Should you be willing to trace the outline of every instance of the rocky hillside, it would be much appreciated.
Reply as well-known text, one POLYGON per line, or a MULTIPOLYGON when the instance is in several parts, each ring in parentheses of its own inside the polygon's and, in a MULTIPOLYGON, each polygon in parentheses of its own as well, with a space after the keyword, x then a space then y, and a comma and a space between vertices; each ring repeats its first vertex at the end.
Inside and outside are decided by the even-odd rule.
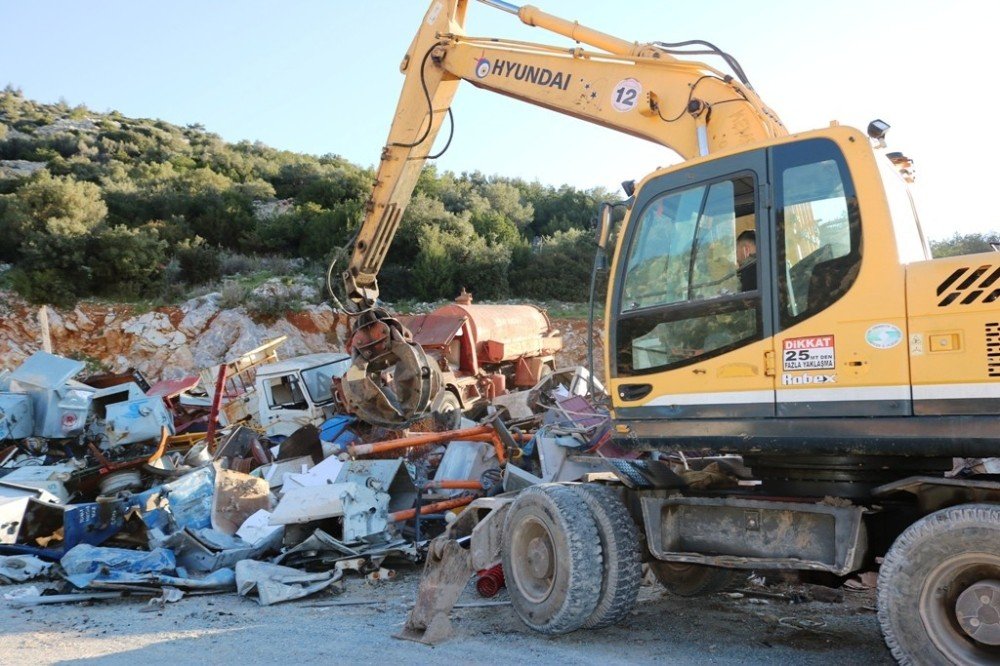
MULTIPOLYGON (((343 350, 348 330, 347 319, 325 304, 304 305, 298 310, 273 319, 264 319, 248 312, 245 307, 226 308, 224 294, 213 292, 187 301, 178 306, 158 307, 148 311, 139 311, 132 305, 82 302, 72 309, 46 308, 54 353, 87 361, 91 370, 120 372, 134 366, 152 381, 181 377, 232 359, 276 337, 287 336, 287 340, 278 350, 281 357, 286 358, 309 353, 343 350)), ((41 347, 40 309, 11 292, 0 290, 0 369, 12 369, 41 347)), ((587 365, 587 324, 579 319, 552 318, 552 324, 563 333, 564 349, 558 357, 558 365, 587 365)), ((265 282, 250 293, 251 299, 286 298, 289 287, 276 278, 265 282)), ((595 338, 598 377, 603 366, 601 338, 600 333, 595 338)))
MULTIPOLYGON (((189 300, 178 306, 161 307, 139 313, 134 306, 82 303, 70 310, 46 308, 54 353, 87 361, 94 370, 123 371, 130 367, 138 368, 151 381, 180 377, 234 358, 278 336, 289 337, 279 351, 283 357, 342 349, 347 329, 346 321, 327 305, 307 305, 301 310, 270 321, 254 320, 243 307, 224 309, 220 307, 221 293, 215 292, 189 300)), ((0 292, 0 368, 12 369, 41 347, 40 309, 9 292, 0 292)), ((257 290, 273 289, 275 285, 266 283, 257 290)))

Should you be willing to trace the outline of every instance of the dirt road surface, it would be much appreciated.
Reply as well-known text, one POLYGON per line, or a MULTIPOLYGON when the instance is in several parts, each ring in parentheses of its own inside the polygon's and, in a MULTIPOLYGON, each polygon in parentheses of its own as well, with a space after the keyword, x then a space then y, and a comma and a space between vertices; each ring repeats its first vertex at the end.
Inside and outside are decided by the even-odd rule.
MULTIPOLYGON (((452 663, 475 664, 751 664, 892 664, 877 628, 873 592, 847 593, 844 603, 796 603, 745 596, 736 600, 722 593, 690 600, 669 596, 656 584, 641 589, 640 601, 627 625, 551 638, 535 634, 522 625, 509 605, 455 610, 456 638, 435 648, 390 637, 401 628, 418 583, 419 569, 400 570, 397 580, 375 584, 349 577, 342 593, 321 595, 272 607, 259 607, 256 601, 231 594, 185 598, 160 609, 139 598, 70 605, 17 608, 0 598, 0 664, 116 664, 139 666, 154 664, 401 664, 452 663), (318 608, 314 605, 352 601, 377 601, 377 605, 318 608)), ((483 603, 470 586, 459 603, 483 603)), ((0 596, 17 588, 0 586, 0 596)), ((496 600, 507 600, 505 590, 496 600)))

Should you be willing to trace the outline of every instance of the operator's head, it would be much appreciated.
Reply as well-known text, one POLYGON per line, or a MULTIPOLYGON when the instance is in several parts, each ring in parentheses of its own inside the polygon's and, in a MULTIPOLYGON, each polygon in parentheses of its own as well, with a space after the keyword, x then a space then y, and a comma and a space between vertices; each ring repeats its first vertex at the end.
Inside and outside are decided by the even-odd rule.
POLYGON ((736 240, 737 261, 741 263, 756 256, 756 238, 754 230, 746 230, 739 234, 736 240))

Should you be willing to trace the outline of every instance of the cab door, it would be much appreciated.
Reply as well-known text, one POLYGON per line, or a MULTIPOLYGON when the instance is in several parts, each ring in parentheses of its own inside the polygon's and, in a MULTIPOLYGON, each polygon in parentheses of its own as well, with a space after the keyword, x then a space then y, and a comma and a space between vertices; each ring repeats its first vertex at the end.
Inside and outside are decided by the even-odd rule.
POLYGON ((772 237, 768 211, 766 151, 759 150, 665 173, 648 181, 638 195, 630 215, 616 265, 608 357, 614 408, 617 418, 634 419, 738 418, 775 416, 775 400, 771 244, 761 240, 772 237), (748 241, 755 246, 755 252, 747 253, 748 241))
POLYGON ((781 144, 768 149, 774 198, 776 286, 774 321, 779 355, 777 361, 777 416, 793 418, 822 417, 902 416, 912 413, 906 338, 905 278, 902 263, 897 257, 891 221, 867 140, 858 141, 839 130, 830 130, 830 136, 815 136, 781 144), (870 257, 863 262, 863 250, 870 257))

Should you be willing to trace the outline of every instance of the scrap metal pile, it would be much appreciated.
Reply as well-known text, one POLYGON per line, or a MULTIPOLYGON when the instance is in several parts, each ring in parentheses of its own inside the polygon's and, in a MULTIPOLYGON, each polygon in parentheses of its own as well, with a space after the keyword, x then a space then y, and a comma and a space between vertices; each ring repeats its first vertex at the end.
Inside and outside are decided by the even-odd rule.
MULTIPOLYGON (((344 354, 317 354, 279 362, 274 350, 279 340, 194 378, 149 385, 139 373, 78 379, 85 363, 38 351, 16 370, 0 375, 0 580, 20 582, 43 576, 60 582, 12 601, 22 606, 138 594, 173 601, 184 595, 236 590, 242 595, 254 593, 262 605, 307 596, 336 584, 347 571, 376 580, 394 577, 393 563, 421 561, 428 545, 472 501, 549 481, 574 481, 609 472, 601 456, 621 458, 630 454, 611 449, 608 416, 587 396, 591 380, 583 367, 549 374, 531 389, 495 397, 478 423, 453 413, 422 422, 402 432, 369 425, 341 411, 334 383, 351 362, 344 354)), ((504 584, 499 568, 482 572, 480 591, 490 597, 504 584)))

